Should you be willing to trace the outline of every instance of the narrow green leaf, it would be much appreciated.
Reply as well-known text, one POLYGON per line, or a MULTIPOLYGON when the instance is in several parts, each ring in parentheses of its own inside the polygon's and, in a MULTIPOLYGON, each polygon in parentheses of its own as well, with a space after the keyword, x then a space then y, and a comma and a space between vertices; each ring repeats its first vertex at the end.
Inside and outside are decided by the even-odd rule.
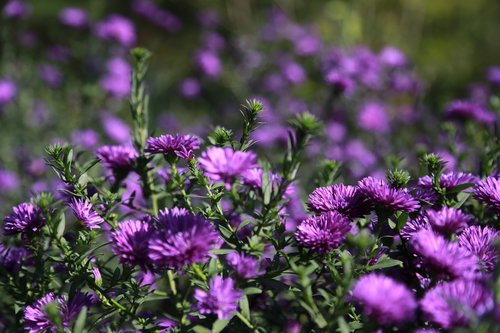
POLYGON ((222 331, 228 324, 230 320, 218 320, 216 321, 215 321, 212 327, 212 333, 218 333, 222 332, 222 331))
POLYGON ((73 329, 73 333, 83 333, 87 331, 85 330, 84 329, 85 325, 87 316, 87 308, 85 305, 80 312, 77 318, 73 329))

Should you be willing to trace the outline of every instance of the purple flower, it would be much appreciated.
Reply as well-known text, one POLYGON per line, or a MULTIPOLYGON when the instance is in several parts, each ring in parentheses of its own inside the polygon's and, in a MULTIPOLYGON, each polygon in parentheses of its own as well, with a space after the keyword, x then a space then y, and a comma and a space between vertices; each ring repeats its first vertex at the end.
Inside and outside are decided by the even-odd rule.
POLYGON ((157 326, 161 328, 159 332, 162 333, 168 333, 172 331, 177 325, 177 322, 173 320, 166 318, 160 318, 156 323, 157 326))
POLYGON ((39 75, 42 81, 52 88, 57 88, 62 84, 63 80, 62 74, 59 69, 49 64, 42 64, 39 68, 39 75))
POLYGON ((139 15, 144 17, 153 23, 161 27, 169 32, 175 32, 179 31, 182 27, 182 21, 177 17, 169 11, 165 10, 158 6, 154 2, 147 0, 134 0, 132 3, 132 7, 133 11, 139 15))
POLYGON ((226 257, 229 266, 236 272, 238 276, 244 279, 248 279, 255 278, 260 275, 264 273, 258 260, 251 256, 246 256, 245 254, 241 254, 234 252, 230 252, 226 257))
POLYGON ((446 234, 452 233, 456 233, 467 227, 470 217, 465 214, 459 210, 452 208, 444 207, 438 211, 432 210, 427 210, 427 219, 432 227, 432 229, 438 232, 446 234))
POLYGON ((325 80, 328 84, 330 84, 337 93, 345 93, 347 96, 353 93, 355 89, 355 82, 347 75, 342 73, 337 70, 331 70, 326 73, 325 80))
POLYGON ((223 67, 222 69, 222 64, 217 54, 209 50, 205 50, 198 53, 195 60, 202 73, 211 78, 218 78, 222 73, 223 67))
POLYGON ((481 202, 486 204, 490 208, 497 213, 500 213, 500 178, 490 176, 485 179, 478 182, 473 190, 473 194, 476 199, 481 202))
POLYGON ((94 130, 89 128, 90 129, 85 129, 74 131, 71 135, 71 141, 74 145, 78 145, 85 149, 90 150, 94 148, 99 142, 99 134, 95 131, 94 130))
POLYGON ((401 231, 401 235, 404 239, 408 241, 409 240, 418 232, 425 229, 426 230, 431 230, 431 225, 430 225, 428 220, 425 215, 420 215, 414 218, 410 218, 402 229, 401 231))
POLYGON ((219 320, 225 319, 229 319, 231 315, 237 311, 238 307, 238 303, 243 293, 242 291, 234 288, 234 281, 230 278, 224 279, 220 276, 215 276, 209 283, 209 291, 204 291, 196 288, 194 296, 198 302, 197 306, 201 314, 216 314, 219 320))
POLYGON ((420 307, 423 313, 424 319, 439 325, 446 329, 467 325, 471 315, 481 316, 494 308, 493 296, 491 291, 483 285, 473 281, 467 280, 457 280, 455 281, 442 283, 428 291, 420 302, 420 307))
POLYGON ((478 267, 478 263, 476 257, 463 248, 457 243, 449 242, 442 236, 437 234, 432 231, 424 229, 416 233, 410 241, 411 248, 428 270, 433 271, 441 275, 449 276, 452 278, 473 278, 478 267))
MULTIPOLYGON (((262 179, 264 175, 264 170, 261 168, 253 168, 246 171, 241 174, 241 180, 242 184, 250 186, 255 189, 263 191, 262 183, 262 179)), ((269 171, 269 185, 274 189, 272 190, 277 190, 280 185, 282 181, 281 177, 269 171)), ((293 196, 296 190, 294 184, 290 184, 285 190, 284 196, 289 198, 293 196)))
POLYGON ((82 28, 87 26, 88 22, 88 15, 86 11, 80 8, 74 7, 67 7, 60 11, 59 15, 59 19, 61 23, 67 26, 75 28, 82 28))
POLYGON ((114 172, 120 174, 124 173, 128 173, 132 168, 134 161, 138 157, 138 153, 132 148, 125 146, 102 146, 97 150, 96 155, 97 158, 101 159, 103 165, 114 172))
POLYGON ((125 60, 118 57, 116 57, 109 60, 106 65, 107 70, 105 75, 101 78, 100 83, 101 87, 108 93, 112 96, 119 98, 124 98, 130 95, 131 88, 131 76, 132 70, 129 63, 125 60))
POLYGON ((252 152, 235 151, 228 147, 225 148, 213 147, 202 153, 202 154, 198 161, 201 167, 212 181, 221 181, 225 183, 228 190, 231 186, 231 184, 237 176, 239 176, 246 171, 256 167, 256 155, 252 152))
POLYGON ((403 52, 395 47, 387 46, 380 51, 379 56, 380 61, 385 65, 391 67, 403 67, 407 65, 407 59, 403 52))
POLYGON ((361 307, 363 313, 379 323, 383 325, 400 324, 414 319, 417 303, 413 294, 406 286, 388 277, 375 273, 362 276, 355 284, 350 299, 361 307))
POLYGON ((330 211, 321 215, 308 218, 301 222, 299 226, 297 227, 296 238, 299 244, 305 247, 310 248, 315 251, 323 253, 327 253, 333 249, 339 247, 344 240, 347 233, 351 230, 352 226, 348 218, 335 211, 330 211))
POLYGON ((329 186, 316 188, 309 196, 308 203, 309 210, 319 213, 331 211, 336 211, 350 218, 360 217, 368 213, 370 208, 355 186, 348 186, 341 184, 335 184, 329 186))
POLYGON ((130 136, 131 130, 127 123, 115 116, 110 113, 105 112, 102 117, 101 121, 103 129, 107 136, 112 140, 119 144, 127 144, 131 142, 131 138, 130 136))
POLYGON ((85 227, 89 229, 100 229, 100 224, 104 223, 104 219, 100 216, 93 210, 93 206, 91 202, 87 199, 83 198, 73 198, 69 206, 72 210, 77 219, 82 222, 85 227))
POLYGON ((490 67, 487 72, 487 80, 491 83, 498 86, 499 84, 500 86, 500 67, 496 66, 492 66, 494 67, 490 67))
POLYGON ((8 191, 16 189, 19 185, 19 179, 16 174, 11 171, 4 169, 0 169, 0 190, 4 191, 8 191))
MULTIPOLYGON (((455 187, 464 185, 469 184, 474 184, 478 181, 477 177, 469 173, 457 172, 449 171, 451 172, 446 172, 441 175, 439 181, 439 186, 449 191, 455 187)), ((418 187, 425 189, 433 189, 433 182, 430 176, 425 176, 418 179, 418 187)))
POLYGON ((183 266, 206 261, 209 255, 209 251, 220 246, 221 240, 218 233, 210 222, 201 216, 191 214, 185 209, 174 208, 160 211, 157 222, 158 224, 158 230, 149 243, 149 257, 156 265, 171 268, 182 269, 183 266))
POLYGON ((496 117, 497 116, 477 103, 472 101, 454 101, 447 106, 445 113, 445 118, 453 120, 460 120, 462 121, 470 119, 486 124, 490 124, 495 122, 496 117))
POLYGON ((10 103, 13 102, 16 97, 17 93, 17 88, 14 82, 10 80, 6 79, 0 79, 0 107, 1 107, 10 103))
POLYGON ((201 91, 201 87, 200 83, 197 79, 193 78, 187 78, 183 80, 182 81, 179 86, 179 90, 183 97, 190 99, 197 97, 200 93, 201 91))
POLYGON ((479 259, 479 264, 482 269, 489 272, 493 271, 497 260, 497 252, 495 244, 499 236, 499 232, 491 227, 470 226, 463 231, 458 237, 459 245, 472 253, 479 259))
POLYGON ((96 24, 95 32, 98 37, 107 40, 113 40, 119 43, 125 47, 130 47, 135 44, 136 38, 135 28, 132 22, 126 18, 122 16, 114 14, 110 16, 104 21, 100 22, 96 24))
POLYGON ((360 127, 368 131, 375 133, 387 133, 390 129, 390 121, 389 116, 384 105, 378 102, 366 102, 361 108, 360 112, 358 116, 358 123, 360 127))
POLYGON ((14 235, 18 233, 25 234, 38 231, 45 223, 45 218, 42 214, 41 209, 37 206, 31 203, 22 203, 17 206, 13 207, 13 213, 5 217, 4 224, 4 234, 9 236, 14 235))
POLYGON ((0 265, 5 269, 10 272, 18 272, 20 268, 23 264, 29 264, 31 261, 31 254, 27 249, 23 247, 11 246, 7 247, 0 243, 0 265))
POLYGON ((189 159, 194 158, 193 150, 199 149, 200 145, 199 139, 191 135, 182 135, 176 134, 175 136, 168 134, 157 137, 151 137, 147 139, 147 145, 144 151, 150 153, 154 154, 175 155, 180 158, 185 159, 189 159))
POLYGON ((24 1, 20 0, 9 0, 6 4, 3 9, 4 13, 7 17, 16 18, 20 18, 22 19, 28 17, 31 13, 31 7, 27 5, 24 1))
POLYGON ((113 252, 120 257, 120 263, 126 263, 133 266, 137 265, 145 269, 150 266, 148 241, 149 242, 153 234, 153 230, 149 222, 134 220, 127 220, 119 223, 118 228, 111 233, 111 240, 113 243, 113 252))
POLYGON ((358 191, 369 201, 375 204, 389 209, 410 212, 416 211, 420 206, 416 199, 404 189, 392 188, 381 179, 377 179, 372 177, 366 177, 358 182, 358 191))

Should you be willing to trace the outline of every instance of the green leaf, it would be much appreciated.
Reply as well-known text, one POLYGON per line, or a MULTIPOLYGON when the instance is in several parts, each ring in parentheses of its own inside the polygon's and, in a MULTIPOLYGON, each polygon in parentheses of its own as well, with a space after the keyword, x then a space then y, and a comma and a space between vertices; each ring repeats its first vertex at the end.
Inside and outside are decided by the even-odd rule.
POLYGON ((453 207, 457 209, 461 207, 467 200, 471 195, 470 193, 462 192, 460 192, 457 196, 458 201, 455 203, 453 207))
POLYGON ((85 330, 84 329, 85 325, 87 316, 87 308, 85 305, 80 312, 77 318, 73 329, 73 333, 83 333, 87 331, 85 330))
POLYGON ((368 271, 372 271, 378 269, 388 268, 391 267, 398 266, 402 267, 403 266, 403 262, 402 261, 393 259, 385 255, 383 255, 378 261, 377 263, 367 268, 368 271))
POLYGON ((397 218, 397 229, 400 230, 406 225, 408 218, 408 213, 401 213, 397 218))
POLYGON ((214 249, 210 251, 209 252, 209 253, 217 255, 223 255, 228 254, 236 251, 232 249, 214 249))
POLYGON ((246 295, 243 295, 243 296, 240 301, 240 306, 242 315, 247 319, 250 320, 250 314, 249 303, 248 299, 246 295))
POLYGON ((255 287, 247 287, 249 288, 245 288, 244 291, 245 295, 261 294, 262 292, 263 291, 259 288, 255 287))
POLYGON ((222 332, 223 329, 227 326, 230 321, 231 320, 219 320, 215 321, 212 327, 212 333, 217 333, 222 332))
POLYGON ((344 333, 350 333, 351 331, 351 330, 349 326, 343 317, 338 317, 337 319, 339 328, 338 329, 339 332, 344 333))
POLYGON ((59 238, 63 236, 65 229, 65 216, 64 212, 61 212, 60 216, 59 214, 59 224, 58 222, 56 233, 59 238))
POLYGON ((211 330, 207 328, 200 325, 196 325, 198 326, 193 327, 193 331, 196 333, 211 333, 211 330))

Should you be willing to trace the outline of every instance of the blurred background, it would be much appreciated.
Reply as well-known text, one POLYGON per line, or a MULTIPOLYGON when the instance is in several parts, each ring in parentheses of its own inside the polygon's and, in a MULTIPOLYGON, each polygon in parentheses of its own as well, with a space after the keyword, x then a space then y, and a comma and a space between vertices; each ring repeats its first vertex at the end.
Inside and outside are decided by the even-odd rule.
MULTIPOLYGON (((346 179, 381 173, 393 156, 401 156, 412 150, 437 151, 450 160, 450 165, 471 170, 476 162, 459 158, 467 153, 457 137, 457 131, 474 133, 474 129, 450 127, 442 121, 450 111, 449 103, 455 100, 473 101, 465 113, 472 112, 480 126, 491 125, 495 118, 492 92, 500 83, 500 69, 492 66, 500 63, 500 2, 495 0, 456 1, 388 0, 273 1, 259 0, 206 1, 128 0, 36 1, 2 0, 0 59, 0 196, 7 203, 20 193, 44 191, 52 186, 43 159, 43 148, 50 143, 69 142, 91 153, 101 144, 130 144, 130 120, 128 100, 130 81, 129 50, 138 45, 153 52, 148 76, 152 134, 188 132, 204 136, 217 124, 236 129, 241 125, 239 106, 248 98, 259 98, 264 104, 263 125, 255 134, 258 148, 279 149, 286 139, 286 120, 296 113, 308 110, 320 117, 325 125, 325 138, 311 145, 310 158, 322 156, 344 162, 346 179)), ((481 138, 476 135, 472 140, 481 145, 481 138)), ((405 164, 413 163, 410 156, 405 164)))

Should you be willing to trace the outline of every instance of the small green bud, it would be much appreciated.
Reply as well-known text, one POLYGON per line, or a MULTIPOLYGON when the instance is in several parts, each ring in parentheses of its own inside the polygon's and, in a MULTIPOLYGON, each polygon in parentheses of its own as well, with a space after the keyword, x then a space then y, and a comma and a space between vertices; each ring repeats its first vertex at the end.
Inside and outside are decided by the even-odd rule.
POLYGON ((411 178, 409 174, 406 170, 399 169, 395 169, 393 170, 388 170, 386 174, 386 177, 388 182, 391 187, 396 188, 402 188, 406 186, 411 178))

